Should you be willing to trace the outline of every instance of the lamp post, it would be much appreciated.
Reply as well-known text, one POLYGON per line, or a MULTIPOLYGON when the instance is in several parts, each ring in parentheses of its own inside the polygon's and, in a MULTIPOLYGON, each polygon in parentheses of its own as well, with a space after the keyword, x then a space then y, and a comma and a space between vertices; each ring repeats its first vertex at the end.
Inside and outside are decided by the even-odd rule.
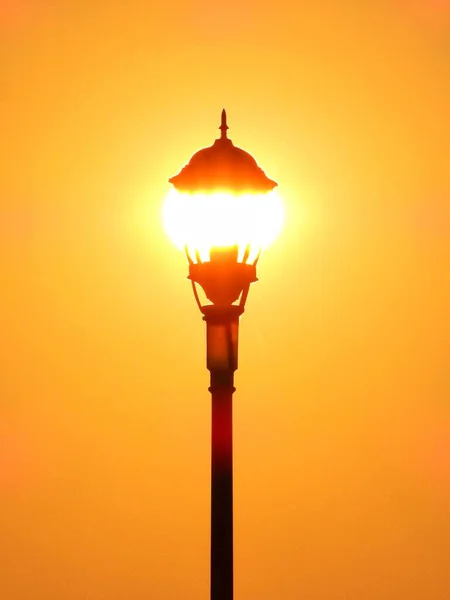
POLYGON ((234 374, 238 365, 238 340, 239 320, 244 310, 250 284, 256 281, 256 266, 263 248, 269 244, 281 228, 283 214, 282 205, 274 187, 278 185, 267 177, 250 154, 235 146, 227 136, 226 112, 222 110, 221 135, 212 145, 197 152, 179 174, 168 180, 173 186, 164 203, 163 216, 166 231, 176 244, 184 250, 189 264, 189 276, 196 301, 206 323, 207 345, 207 367, 210 372, 210 390, 212 399, 211 454, 211 600, 233 600, 233 460, 232 437, 232 398, 234 391, 234 374), (207 298, 204 304, 200 299, 199 292, 207 298))

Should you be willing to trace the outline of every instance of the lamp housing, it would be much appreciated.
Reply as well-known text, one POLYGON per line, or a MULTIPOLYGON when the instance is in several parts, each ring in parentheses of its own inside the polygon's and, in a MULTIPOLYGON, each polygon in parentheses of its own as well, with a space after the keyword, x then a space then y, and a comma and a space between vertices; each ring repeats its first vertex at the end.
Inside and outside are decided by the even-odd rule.
POLYGON ((202 288, 208 300, 214 305, 222 307, 229 306, 240 300, 242 311, 247 296, 249 285, 256 280, 256 266, 263 249, 272 242, 281 228, 283 217, 282 203, 276 191, 277 183, 268 178, 249 153, 235 146, 227 136, 226 113, 223 109, 220 129, 221 135, 212 146, 200 150, 194 154, 187 165, 169 181, 173 186, 165 200, 163 211, 163 218, 166 231, 178 247, 185 251, 189 264, 189 275, 199 307, 203 311, 196 289, 196 283, 202 288))

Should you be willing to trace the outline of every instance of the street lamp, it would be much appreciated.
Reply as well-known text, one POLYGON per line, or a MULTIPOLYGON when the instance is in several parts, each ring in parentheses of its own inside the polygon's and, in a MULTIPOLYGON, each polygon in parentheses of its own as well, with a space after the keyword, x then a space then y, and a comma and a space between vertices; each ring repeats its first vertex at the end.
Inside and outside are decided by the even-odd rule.
POLYGON ((207 367, 210 372, 210 390, 212 397, 211 499, 211 600, 233 600, 233 524, 232 475, 232 397, 234 390, 234 373, 238 365, 238 339, 239 319, 243 312, 251 283, 256 282, 256 266, 262 251, 278 235, 283 219, 283 207, 275 189, 277 184, 267 177, 250 154, 235 146, 227 136, 226 111, 222 110, 221 135, 212 145, 197 152, 179 174, 168 180, 173 186, 167 196, 162 210, 165 229, 176 245, 185 252, 189 265, 189 276, 196 301, 206 323, 207 339, 207 367), (205 304, 200 301, 199 288, 206 298, 205 304))

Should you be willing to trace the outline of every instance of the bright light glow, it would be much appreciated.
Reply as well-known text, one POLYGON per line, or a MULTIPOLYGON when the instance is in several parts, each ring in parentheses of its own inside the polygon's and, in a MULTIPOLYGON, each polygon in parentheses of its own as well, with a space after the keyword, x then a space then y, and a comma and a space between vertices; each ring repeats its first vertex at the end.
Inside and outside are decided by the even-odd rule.
POLYGON ((229 192, 200 193, 190 194, 171 189, 165 200, 163 208, 163 222, 166 232, 175 245, 183 251, 186 246, 193 259, 198 251, 202 261, 209 261, 209 252, 212 247, 227 247, 238 245, 239 251, 238 260, 242 260, 246 247, 250 245, 250 254, 247 260, 251 263, 261 249, 265 249, 278 235, 282 227, 284 216, 283 204, 276 190, 265 193, 249 194, 233 194, 229 192))

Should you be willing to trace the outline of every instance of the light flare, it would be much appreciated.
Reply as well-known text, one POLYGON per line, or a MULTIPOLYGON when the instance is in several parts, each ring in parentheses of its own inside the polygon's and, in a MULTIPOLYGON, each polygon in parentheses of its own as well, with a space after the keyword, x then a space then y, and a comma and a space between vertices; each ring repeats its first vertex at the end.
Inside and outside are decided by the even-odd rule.
POLYGON ((280 232, 284 221, 284 206, 276 189, 265 193, 251 193, 235 194, 225 191, 206 193, 192 193, 180 192, 171 188, 164 202, 163 209, 163 223, 167 235, 180 250, 187 248, 193 259, 198 255, 202 261, 208 261, 211 247, 225 248, 237 245, 239 250, 238 258, 241 262, 248 245, 250 249, 246 262, 253 262, 260 251, 268 247, 276 238, 280 232))

